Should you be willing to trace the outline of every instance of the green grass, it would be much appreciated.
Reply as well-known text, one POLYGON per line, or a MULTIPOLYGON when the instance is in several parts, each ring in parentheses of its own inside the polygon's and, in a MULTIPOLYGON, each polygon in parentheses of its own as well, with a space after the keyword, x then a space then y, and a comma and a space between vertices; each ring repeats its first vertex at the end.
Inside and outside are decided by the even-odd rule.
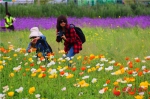
MULTIPOLYGON (((86 17, 95 18, 100 16, 100 17, 104 18, 109 17, 113 18, 117 18, 120 16, 125 16, 150 15, 150 6, 146 6, 143 4, 137 3, 139 4, 98 4, 94 6, 87 6, 89 5, 83 6, 78 6, 75 4, 70 3, 68 4, 50 4, 38 5, 34 4, 22 5, 16 5, 8 6, 8 10, 14 18, 15 17, 39 17, 37 18, 44 17, 57 17, 61 15, 64 15, 72 17, 86 17)), ((0 15, 0 19, 3 19, 5 16, 5 7, 4 5, 0 5, 1 13, 0 15)))
MULTIPOLYGON (((50 67, 46 67, 46 72, 45 70, 46 77, 42 78, 38 78, 40 73, 39 71, 35 77, 31 77, 31 69, 33 68, 37 69, 41 66, 45 65, 46 66, 45 62, 40 63, 42 64, 37 64, 37 60, 33 58, 34 53, 30 53, 28 56, 24 56, 24 54, 20 52, 17 52, 13 50, 8 53, 1 53, 0 62, 0 66, 4 67, 0 72, 1 83, 0 84, 0 93, 3 93, 3 87, 7 85, 9 86, 9 90, 6 94, 11 91, 15 92, 15 88, 16 89, 22 86, 24 89, 22 93, 17 93, 11 98, 7 95, 6 95, 6 99, 23 99, 21 98, 36 99, 34 94, 40 94, 42 99, 101 99, 111 99, 109 98, 118 99, 134 99, 134 96, 139 95, 137 91, 133 96, 122 92, 122 88, 128 84, 132 84, 133 88, 138 88, 141 82, 148 81, 150 84, 149 80, 150 74, 146 74, 141 76, 136 76, 134 82, 131 81, 124 84, 119 83, 119 90, 121 90, 121 95, 117 97, 113 95, 112 91, 114 87, 113 83, 118 79, 128 77, 134 77, 126 72, 123 74, 114 76, 110 74, 118 69, 119 71, 120 66, 114 66, 115 65, 108 63, 113 60, 114 60, 122 65, 122 66, 127 67, 127 60, 124 59, 127 57, 131 58, 129 60, 133 62, 133 68, 129 68, 129 70, 133 70, 136 68, 140 68, 140 72, 142 66, 147 66, 147 69, 150 70, 149 66, 150 62, 146 60, 146 63, 140 62, 135 62, 134 58, 138 57, 143 61, 145 56, 149 56, 150 52, 149 53, 150 43, 149 39, 150 37, 150 28, 144 29, 137 27, 133 28, 125 28, 127 29, 119 28, 115 29, 103 28, 83 28, 83 33, 84 31, 87 41, 83 45, 83 50, 78 54, 74 56, 73 63, 76 63, 76 71, 68 70, 68 69, 64 71, 74 75, 73 78, 67 79, 65 76, 61 77, 57 68, 61 66, 63 69, 68 63, 61 61, 59 65, 58 59, 63 55, 58 52, 58 47, 63 50, 63 42, 58 45, 55 40, 56 36, 55 29, 47 30, 40 30, 47 38, 47 40, 50 45, 55 53, 54 60, 56 59, 56 64, 50 67), (88 73, 88 68, 85 70, 83 75, 81 76, 78 74, 83 71, 80 69, 82 66, 91 66, 89 69, 95 68, 97 63, 104 64, 104 69, 100 71, 93 71, 88 73), (84 56, 90 57, 90 54, 94 54, 95 56, 100 55, 104 55, 108 62, 104 62, 100 61, 100 58, 96 58, 92 60, 83 60, 84 56), (82 76, 90 76, 89 78, 84 80, 90 85, 87 87, 78 87, 72 86, 82 80, 82 76), (53 69, 57 69, 57 78, 52 78, 54 79, 49 78, 49 74, 48 72, 50 68, 53 69), (99 90, 101 90, 108 79, 112 81, 107 85, 108 89, 104 94, 99 94, 99 90), (28 93, 29 88, 34 86, 36 90, 32 95, 28 93), (105 67, 106 68, 113 65, 115 68, 111 71, 105 71, 105 67), (14 71, 13 68, 19 66, 20 64, 22 68, 17 72, 14 71), (97 78, 97 83, 90 83, 93 78, 97 78), (9 73, 14 73, 14 77, 9 77, 9 73), (67 87, 66 91, 61 91, 62 87, 67 87), (32 57, 34 62, 30 62, 28 59, 32 57), (78 60, 77 57, 82 55, 82 58, 78 60), (5 59, 6 65, 1 63, 5 59), (32 63, 36 64, 32 67, 29 65, 32 63), (12 55, 16 54, 19 56, 15 57, 12 55), (79 94, 79 93, 84 92, 80 97, 79 94), (29 72, 25 70, 29 68, 29 72), (11 58, 6 59, 6 56, 11 58), (81 62, 86 62, 84 65, 81 62), (28 63, 28 65, 24 64, 28 63), (24 76, 22 75, 27 74, 24 76)), ((1 46, 7 49, 10 44, 14 45, 15 49, 20 48, 26 48, 30 40, 28 39, 29 33, 28 29, 27 31, 4 32, 0 33, 0 40, 1 46)), ((144 99, 148 99, 150 96, 148 93, 149 89, 144 93, 144 99)))

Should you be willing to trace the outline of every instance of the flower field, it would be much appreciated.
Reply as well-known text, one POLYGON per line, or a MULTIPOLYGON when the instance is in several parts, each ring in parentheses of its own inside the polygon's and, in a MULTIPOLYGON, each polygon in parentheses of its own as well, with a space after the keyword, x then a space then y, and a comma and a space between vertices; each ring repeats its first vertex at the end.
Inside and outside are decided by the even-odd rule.
MULTIPOLYGON (((71 23, 72 23, 78 26, 85 27, 83 26, 90 27, 96 27, 111 28, 115 28, 119 27, 124 28, 131 28, 137 26, 143 28, 145 28, 150 27, 150 16, 143 16, 131 17, 127 17, 111 18, 101 18, 99 15, 99 18, 95 18, 95 19, 85 17, 83 18, 68 17, 68 22, 71 23)), ((53 17, 47 18, 34 18, 28 17, 30 18, 16 18, 16 20, 14 24, 14 25, 16 29, 16 30, 20 30, 29 29, 32 27, 37 26, 43 29, 51 29, 56 27, 56 21, 57 19, 53 17)), ((1 23, 0 26, 4 26, 4 20, 0 20, 1 23)))
POLYGON ((2 32, 0 42, 0 79, 0 99, 111 99, 150 99, 150 55, 149 51, 150 47, 149 39, 150 35, 150 16, 139 16, 135 17, 127 17, 114 19, 108 18, 105 19, 101 18, 94 19, 86 18, 73 18, 69 17, 69 23, 73 23, 77 25, 77 26, 81 26, 86 36, 87 41, 83 45, 83 50, 78 54, 74 56, 71 61, 69 58, 64 58, 61 56, 65 56, 63 50, 56 50, 58 46, 63 49, 63 44, 57 45, 55 38, 55 32, 56 18, 42 18, 38 19, 30 18, 16 18, 15 27, 17 31, 13 32, 2 32), (31 53, 26 53, 26 49, 28 42, 29 29, 34 26, 37 26, 41 28, 41 32, 47 37, 47 40, 50 44, 54 52, 55 53, 47 55, 47 59, 43 58, 39 52, 38 59, 35 55, 34 48, 31 53), (68 62, 72 64, 71 68, 67 66, 68 62))

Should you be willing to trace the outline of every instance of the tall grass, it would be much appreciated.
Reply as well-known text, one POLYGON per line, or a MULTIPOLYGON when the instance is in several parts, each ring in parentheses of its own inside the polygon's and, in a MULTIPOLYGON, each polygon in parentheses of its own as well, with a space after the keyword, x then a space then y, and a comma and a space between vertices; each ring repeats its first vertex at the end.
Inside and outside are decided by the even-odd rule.
MULTIPOLYGON (((8 6, 8 11, 13 15, 11 16, 18 17, 53 17, 51 16, 57 17, 62 14, 69 16, 82 17, 92 17, 90 18, 100 17, 98 16, 106 18, 107 17, 116 17, 114 18, 121 16, 128 16, 145 15, 150 15, 150 6, 146 6, 142 4, 129 4, 131 5, 125 4, 127 5, 119 4, 98 4, 94 6, 78 6, 74 4, 70 3, 68 4, 54 4, 36 5, 37 4, 32 5, 28 4, 29 5, 16 5, 8 6)), ((4 18, 5 14, 5 7, 4 5, 0 5, 1 12, 0 17, 0 19, 4 18)))

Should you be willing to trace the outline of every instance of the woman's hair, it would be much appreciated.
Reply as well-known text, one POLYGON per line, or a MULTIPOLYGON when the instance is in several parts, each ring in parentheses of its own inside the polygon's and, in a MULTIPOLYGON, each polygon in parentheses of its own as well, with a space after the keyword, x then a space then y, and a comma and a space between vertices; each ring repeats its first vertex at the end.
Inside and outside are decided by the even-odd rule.
POLYGON ((66 23, 67 26, 68 21, 67 23, 67 19, 66 16, 62 15, 58 17, 57 20, 57 26, 56 27, 58 31, 62 30, 62 26, 61 28, 60 24, 62 21, 66 23))
POLYGON ((10 16, 12 15, 8 12, 7 11, 6 15, 10 16))

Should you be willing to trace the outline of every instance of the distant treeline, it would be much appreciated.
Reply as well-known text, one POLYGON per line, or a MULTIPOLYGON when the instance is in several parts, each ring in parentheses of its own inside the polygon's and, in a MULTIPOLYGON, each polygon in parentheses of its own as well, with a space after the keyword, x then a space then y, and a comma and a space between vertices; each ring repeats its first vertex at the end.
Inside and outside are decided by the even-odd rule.
MULTIPOLYGON (((124 16, 129 16, 146 15, 150 15, 150 6, 148 5, 146 6, 142 4, 129 4, 131 5, 123 4, 100 4, 93 6, 78 6, 74 4, 51 4, 39 5, 33 4, 29 4, 27 5, 8 5, 8 11, 13 15, 11 16, 18 17, 53 17, 57 17, 60 15, 65 15, 73 17, 89 17, 94 18, 99 17, 103 18, 110 17, 114 18, 124 16)), ((5 14, 5 5, 2 5, 1 3, 0 8, 1 12, 0 15, 0 19, 4 18, 5 14)))

